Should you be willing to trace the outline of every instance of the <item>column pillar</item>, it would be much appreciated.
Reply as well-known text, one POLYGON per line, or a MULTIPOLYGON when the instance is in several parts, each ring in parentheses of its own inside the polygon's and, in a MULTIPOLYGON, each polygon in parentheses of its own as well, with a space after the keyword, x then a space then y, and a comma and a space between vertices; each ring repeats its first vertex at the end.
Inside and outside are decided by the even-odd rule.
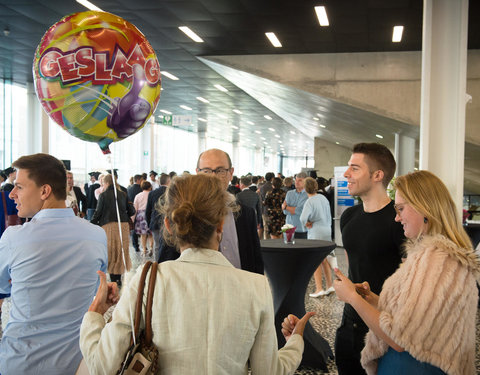
POLYGON ((465 130, 466 84, 468 22, 468 0, 424 0, 421 97, 420 146, 420 169, 427 169, 437 175, 445 183, 451 194, 460 213, 463 199, 465 130))
POLYGON ((197 133, 198 145, 198 152, 199 154, 205 151, 206 149, 206 131, 200 131, 197 133))
POLYGON ((239 163, 239 142, 237 141, 233 141, 232 144, 232 156, 231 154, 232 163, 233 167, 238 168, 239 168, 240 164, 239 163))
POLYGON ((397 164, 396 173, 397 176, 403 175, 410 172, 414 171, 415 163, 415 139, 413 138, 396 133, 395 136, 395 159, 397 164))

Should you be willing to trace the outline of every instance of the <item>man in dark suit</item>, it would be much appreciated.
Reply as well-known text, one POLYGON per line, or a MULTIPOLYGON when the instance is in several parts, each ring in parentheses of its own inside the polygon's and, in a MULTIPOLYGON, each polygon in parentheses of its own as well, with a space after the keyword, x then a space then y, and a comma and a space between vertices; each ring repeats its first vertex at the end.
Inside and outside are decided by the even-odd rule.
MULTIPOLYGON (((240 203, 240 212, 236 215, 231 214, 226 216, 224 225, 223 238, 220 244, 220 250, 225 257, 237 268, 252 272, 263 274, 264 271, 263 262, 260 250, 260 244, 257 232, 256 217, 255 210, 240 203)), ((200 154, 197 164, 196 173, 213 174, 221 180, 226 191, 232 178, 234 170, 229 155, 224 151, 217 149, 210 149, 200 154)))
POLYGON ((248 188, 252 191, 255 192, 257 192, 258 188, 258 176, 251 176, 251 183, 248 188))
MULTIPOLYGON (((69 196, 71 191, 73 190, 74 199, 72 208, 73 208, 76 215, 83 218, 86 214, 87 205, 87 201, 86 197, 82 192, 80 187, 74 186, 74 180, 73 173, 67 170, 67 201, 69 201, 69 196)), ((71 207, 71 206, 67 204, 67 207, 71 207)))
POLYGON ((87 208, 86 213, 87 211, 86 219, 91 220, 96 208, 97 204, 97 200, 94 193, 95 190, 101 186, 97 181, 97 180, 101 172, 90 172, 90 182, 85 184, 85 188, 84 188, 87 201, 87 208))
MULTIPOLYGON (((128 201, 132 203, 133 204, 136 195, 142 192, 141 185, 143 181, 143 176, 137 173, 134 177, 134 184, 128 187, 127 189, 127 193, 128 201)), ((139 252, 139 250, 138 235, 136 234, 135 230, 131 230, 131 233, 132 245, 135 249, 136 252, 139 252)))
POLYGON ((160 184, 158 188, 153 190, 149 193, 145 213, 147 223, 152 233, 154 240, 154 256, 158 257, 160 254, 162 239, 160 232, 163 226, 163 219, 157 209, 157 205, 159 201, 164 194, 170 182, 170 177, 168 174, 162 173, 159 180, 160 184))
POLYGON ((259 229, 262 218, 261 213, 262 215, 262 206, 259 195, 255 192, 248 188, 251 184, 251 176, 242 176, 240 180, 240 188, 242 191, 236 195, 237 202, 244 205, 249 207, 255 210, 256 214, 257 229, 259 229))

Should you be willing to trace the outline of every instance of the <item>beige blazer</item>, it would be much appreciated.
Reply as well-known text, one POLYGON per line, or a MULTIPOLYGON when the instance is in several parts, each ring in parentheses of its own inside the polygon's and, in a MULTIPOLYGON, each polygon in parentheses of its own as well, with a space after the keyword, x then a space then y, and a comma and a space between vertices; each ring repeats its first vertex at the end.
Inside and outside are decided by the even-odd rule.
MULTIPOLYGON (((155 291, 152 321, 154 343, 159 350, 158 374, 187 375, 191 374, 226 375, 247 374, 249 361, 253 375, 293 374, 300 363, 304 347, 303 338, 294 334, 284 347, 278 351, 275 329, 272 297, 267 279, 263 276, 234 268, 220 252, 206 249, 188 249, 175 261, 164 262, 159 265, 155 291)), ((84 317, 80 334, 80 347, 91 374, 115 374, 128 348, 131 335, 130 310, 134 312, 140 269, 126 288, 113 314, 112 321, 105 325, 103 317, 99 313, 88 312, 84 317)))

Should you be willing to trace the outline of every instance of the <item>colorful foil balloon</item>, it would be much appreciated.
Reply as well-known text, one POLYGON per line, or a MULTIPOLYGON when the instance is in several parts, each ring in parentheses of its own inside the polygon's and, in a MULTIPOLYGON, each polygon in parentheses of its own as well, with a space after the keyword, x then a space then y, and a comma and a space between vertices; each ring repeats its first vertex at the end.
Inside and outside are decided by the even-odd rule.
POLYGON ((42 105, 50 117, 72 135, 86 141, 97 142, 104 153, 110 153, 109 146, 112 142, 119 141, 140 130, 154 112, 160 98, 161 86, 160 67, 154 51, 144 36, 134 25, 119 17, 108 13, 93 11, 87 11, 66 16, 47 31, 36 50, 33 68, 36 93, 42 105))

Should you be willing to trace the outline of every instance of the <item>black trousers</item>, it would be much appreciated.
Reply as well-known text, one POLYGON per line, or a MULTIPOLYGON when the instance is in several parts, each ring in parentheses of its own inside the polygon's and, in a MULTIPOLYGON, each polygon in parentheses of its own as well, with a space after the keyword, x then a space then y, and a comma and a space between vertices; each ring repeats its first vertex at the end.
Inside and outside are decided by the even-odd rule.
POLYGON ((307 232, 295 232, 295 238, 302 239, 307 239, 307 232))
POLYGON ((345 315, 345 310, 344 312, 341 324, 336 333, 335 344, 335 360, 338 370, 338 375, 361 375, 366 374, 360 363, 360 354, 364 346, 365 337, 368 331, 368 328, 363 321, 353 320, 345 315))

